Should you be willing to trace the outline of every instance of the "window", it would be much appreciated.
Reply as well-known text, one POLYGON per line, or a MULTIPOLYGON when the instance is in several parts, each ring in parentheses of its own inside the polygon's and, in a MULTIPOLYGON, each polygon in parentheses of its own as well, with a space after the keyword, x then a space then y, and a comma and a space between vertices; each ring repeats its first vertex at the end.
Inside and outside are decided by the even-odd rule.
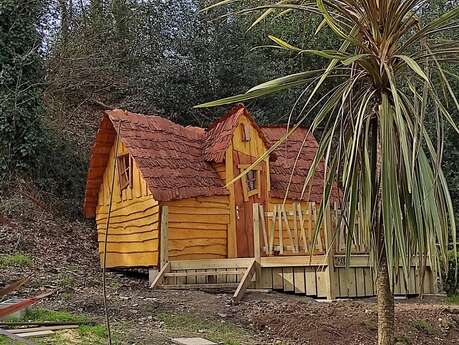
MULTIPOLYGON (((261 167, 257 167, 249 171, 243 176, 241 181, 243 190, 244 197, 244 201, 248 201, 250 197, 256 195, 261 196, 261 167)), ((241 173, 251 165, 245 164, 239 164, 239 168, 241 173)))
POLYGON ((247 124, 242 123, 240 126, 241 128, 242 141, 245 142, 251 141, 250 140, 250 126, 247 124))
POLYGON ((132 159, 130 155, 129 154, 125 154, 117 157, 118 172, 119 178, 120 192, 121 192, 128 187, 132 187, 132 159))
POLYGON ((249 192, 253 191, 257 189, 256 180, 256 171, 254 170, 252 170, 247 173, 247 184, 248 190, 249 192))

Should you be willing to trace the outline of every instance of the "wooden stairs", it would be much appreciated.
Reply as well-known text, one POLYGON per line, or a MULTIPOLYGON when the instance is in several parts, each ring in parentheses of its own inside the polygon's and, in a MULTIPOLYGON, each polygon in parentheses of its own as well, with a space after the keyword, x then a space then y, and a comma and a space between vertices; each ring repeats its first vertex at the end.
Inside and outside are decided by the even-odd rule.
POLYGON ((172 261, 165 263, 161 270, 156 277, 151 286, 152 288, 171 289, 193 289, 208 290, 212 289, 223 290, 235 290, 233 297, 234 302, 239 302, 249 285, 255 281, 256 263, 255 259, 251 258, 243 259, 188 260, 178 261, 172 261))

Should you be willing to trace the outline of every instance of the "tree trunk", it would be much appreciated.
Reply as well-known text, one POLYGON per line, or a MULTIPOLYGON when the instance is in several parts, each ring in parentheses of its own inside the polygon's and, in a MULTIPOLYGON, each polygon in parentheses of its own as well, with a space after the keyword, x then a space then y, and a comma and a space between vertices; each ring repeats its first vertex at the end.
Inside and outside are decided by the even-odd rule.
POLYGON ((394 298, 390 287, 389 274, 385 252, 385 248, 383 248, 383 254, 380 261, 377 274, 377 291, 378 313, 378 345, 393 345, 395 341, 394 334, 394 298))

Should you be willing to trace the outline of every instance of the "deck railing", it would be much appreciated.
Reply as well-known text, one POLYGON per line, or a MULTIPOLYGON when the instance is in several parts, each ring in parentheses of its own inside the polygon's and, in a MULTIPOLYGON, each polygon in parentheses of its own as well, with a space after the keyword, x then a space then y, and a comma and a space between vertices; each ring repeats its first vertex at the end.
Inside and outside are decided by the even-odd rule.
MULTIPOLYGON (((348 235, 349 228, 336 204, 325 211, 319 232, 316 236, 316 225, 318 221, 319 205, 313 202, 300 202, 287 205, 277 204, 272 205, 271 210, 265 211, 262 204, 254 204, 254 229, 258 228, 260 235, 261 256, 315 255, 322 255, 327 253, 344 254, 346 250, 346 239, 348 235)), ((357 219, 353 228, 351 254, 368 254, 369 239, 365 238, 357 219)))

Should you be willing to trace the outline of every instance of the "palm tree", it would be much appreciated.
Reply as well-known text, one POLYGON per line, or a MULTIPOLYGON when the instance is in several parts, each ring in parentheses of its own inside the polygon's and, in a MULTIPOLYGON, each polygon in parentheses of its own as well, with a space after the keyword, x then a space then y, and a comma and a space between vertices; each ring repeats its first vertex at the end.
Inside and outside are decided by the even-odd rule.
MULTIPOLYGON (((456 242, 454 214, 448 188, 441 168, 444 123, 459 131, 447 107, 452 103, 459 109, 459 103, 447 79, 451 73, 444 69, 444 64, 456 64, 458 60, 459 42, 441 39, 443 33, 458 27, 459 8, 456 4, 453 9, 429 23, 423 23, 419 15, 429 2, 424 0, 320 0, 314 1, 282 0, 277 3, 258 1, 245 1, 243 7, 238 13, 261 12, 254 24, 273 16, 278 19, 298 12, 321 16, 323 20, 318 30, 329 30, 343 42, 338 50, 303 49, 274 36, 268 36, 273 42, 271 47, 300 55, 314 54, 330 61, 325 69, 304 72, 286 76, 258 85, 243 94, 199 105, 198 107, 209 107, 247 100, 295 87, 302 90, 292 112, 291 121, 296 122, 272 151, 308 117, 312 117, 311 133, 321 128, 322 134, 313 166, 305 180, 305 186, 313 175, 319 161, 326 161, 325 185, 321 210, 328 206, 332 183, 338 183, 342 189, 344 213, 343 222, 348 225, 347 256, 350 257, 354 219, 359 217, 365 237, 371 240, 370 252, 377 275, 378 317, 378 345, 394 344, 394 301, 391 288, 393 271, 401 267, 405 278, 413 256, 419 256, 424 265, 427 259, 436 273, 440 271, 442 262, 446 262, 449 236, 456 242), (334 80, 335 86, 327 90, 324 85, 326 80, 334 80), (427 119, 434 122, 436 131, 428 131, 427 119)), ((231 4, 236 0, 226 0, 206 8, 231 4)))

